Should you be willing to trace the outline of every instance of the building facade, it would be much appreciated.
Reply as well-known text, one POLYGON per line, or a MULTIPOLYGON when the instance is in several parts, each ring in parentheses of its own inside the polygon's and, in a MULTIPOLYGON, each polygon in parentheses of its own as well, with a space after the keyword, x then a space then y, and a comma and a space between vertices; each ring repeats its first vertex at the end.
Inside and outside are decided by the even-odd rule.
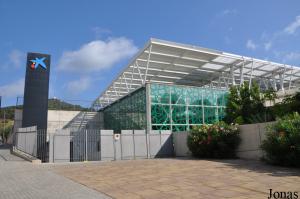
POLYGON ((162 130, 183 131, 187 130, 196 125, 211 124, 224 118, 224 114, 228 90, 230 86, 241 85, 245 82, 248 82, 250 88, 255 81, 262 90, 267 89, 272 89, 279 92, 286 93, 300 86, 300 71, 299 67, 262 60, 258 59, 195 46, 156 39, 151 39, 132 59, 128 64, 94 102, 92 107, 103 112, 105 129, 112 129, 119 133, 123 129, 147 129, 148 132, 152 130, 162 130))

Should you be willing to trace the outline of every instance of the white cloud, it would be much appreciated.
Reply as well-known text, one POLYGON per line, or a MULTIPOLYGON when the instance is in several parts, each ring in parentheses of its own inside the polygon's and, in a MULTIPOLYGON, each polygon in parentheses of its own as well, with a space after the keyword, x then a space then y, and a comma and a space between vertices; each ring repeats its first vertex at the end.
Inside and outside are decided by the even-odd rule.
POLYGON ((15 67, 20 67, 22 62, 23 63, 24 63, 25 66, 25 54, 22 52, 18 50, 12 50, 9 55, 9 60, 13 65, 15 67))
POLYGON ((264 48, 266 51, 270 50, 272 46, 272 42, 270 41, 265 43, 264 44, 264 48))
POLYGON ((284 30, 285 33, 290 34, 294 34, 299 27, 300 29, 300 15, 296 17, 295 20, 296 21, 294 21, 287 26, 284 30))
POLYGON ((4 97, 12 97, 23 96, 24 90, 24 78, 23 78, 16 81, 6 85, 0 86, 0 95, 4 97))
POLYGON ((77 94, 79 94, 87 90, 91 86, 91 82, 92 82, 90 78, 88 77, 82 77, 77 80, 71 81, 66 84, 66 86, 65 86, 68 92, 74 95, 77 94))
POLYGON ((2 68, 6 69, 9 68, 19 68, 23 63, 25 66, 25 53, 22 52, 22 51, 15 49, 11 51, 10 51, 8 55, 7 54, 7 58, 6 62, 3 63, 2 68))
POLYGON ((227 9, 223 10, 220 14, 220 16, 233 15, 237 14, 237 10, 235 9, 227 9))
POLYGON ((100 40, 96 40, 89 43, 85 44, 78 50, 64 52, 59 61, 58 68, 59 70, 75 72, 84 73, 96 71, 109 68, 120 61, 133 55, 137 52, 137 48, 132 41, 124 37, 118 38, 111 38, 106 41, 100 40))
POLYGON ((246 47, 249 49, 254 50, 258 47, 257 46, 253 41, 249 39, 248 41, 247 39, 246 47))

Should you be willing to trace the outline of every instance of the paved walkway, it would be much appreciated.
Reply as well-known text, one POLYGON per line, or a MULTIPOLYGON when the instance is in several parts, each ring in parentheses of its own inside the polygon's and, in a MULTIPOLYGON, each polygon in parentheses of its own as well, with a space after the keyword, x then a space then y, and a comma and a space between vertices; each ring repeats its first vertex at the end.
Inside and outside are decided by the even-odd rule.
POLYGON ((239 160, 216 161, 196 160, 170 159, 154 159, 150 160, 141 160, 123 161, 89 164, 58 165, 53 168, 56 172, 71 179, 115 198, 129 199, 142 198, 156 199, 161 198, 207 198, 205 199, 214 198, 253 198, 257 199, 261 198, 266 199, 269 195, 269 189, 273 189, 273 191, 296 191, 300 194, 300 170, 296 169, 268 166, 260 162, 239 160))
POLYGON ((253 198, 257 199, 262 198, 268 198, 270 188, 274 191, 296 191, 300 194, 300 169, 295 169, 269 166, 260 162, 240 160, 213 161, 201 160, 175 159, 162 159, 140 160, 121 161, 90 163, 56 164, 50 164, 34 165, 14 156, 9 153, 9 148, 5 146, 0 146, 0 199, 69 199, 89 199, 116 198, 127 199, 144 198, 151 199, 170 198, 174 199, 179 198, 242 198, 253 198))
POLYGON ((7 161, 19 161, 24 162, 24 160, 23 159, 13 155, 10 152, 10 145, 6 145, 0 144, 0 162, 7 161))
POLYGON ((77 183, 55 173, 49 169, 51 166, 38 165, 34 165, 19 158, 15 156, 10 154, 9 148, 6 146, 0 146, 0 198, 3 199, 72 199, 103 199, 108 197, 98 192, 83 185, 77 183))

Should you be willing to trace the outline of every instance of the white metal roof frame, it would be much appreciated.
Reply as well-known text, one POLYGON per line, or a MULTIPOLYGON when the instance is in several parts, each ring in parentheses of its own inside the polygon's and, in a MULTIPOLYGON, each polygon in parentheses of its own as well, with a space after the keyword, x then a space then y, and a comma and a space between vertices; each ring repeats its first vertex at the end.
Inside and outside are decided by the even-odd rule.
POLYGON ((275 90, 280 90, 291 89, 299 86, 300 82, 300 68, 294 66, 283 64, 232 54, 210 49, 151 38, 149 42, 137 53, 129 63, 100 95, 93 103, 94 107, 102 108, 127 95, 138 88, 148 83, 159 83, 184 85, 216 88, 227 88, 231 85, 239 85, 246 81, 252 82, 256 80, 262 88, 272 88, 275 90))

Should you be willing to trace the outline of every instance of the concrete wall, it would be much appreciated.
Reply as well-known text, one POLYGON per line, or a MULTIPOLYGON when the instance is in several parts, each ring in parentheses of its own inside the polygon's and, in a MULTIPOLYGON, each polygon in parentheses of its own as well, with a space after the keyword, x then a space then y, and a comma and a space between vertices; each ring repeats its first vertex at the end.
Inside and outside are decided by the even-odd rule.
POLYGON ((32 126, 34 127, 21 128, 20 127, 16 133, 15 139, 16 138, 15 142, 15 146, 18 150, 23 151, 23 152, 33 156, 36 157, 37 153, 37 130, 36 126, 32 126))
POLYGON ((69 129, 64 129, 50 135, 49 148, 49 162, 53 162, 88 161, 112 160, 135 159, 147 158, 166 157, 173 157, 174 155, 172 136, 172 132, 168 131, 154 132, 147 134, 145 130, 123 130, 121 134, 114 134, 113 130, 86 130, 73 131, 69 129))
POLYGON ((192 155, 187 145, 187 140, 188 132, 174 132, 173 135, 174 149, 176 157, 188 157, 192 155))
POLYGON ((49 143, 49 162, 69 162, 70 160, 70 139, 71 141, 70 131, 68 130, 61 130, 59 134, 53 134, 55 133, 50 134, 49 143))
MULTIPOLYGON (((271 124, 273 123, 257 123, 259 124, 240 125, 239 127, 240 131, 241 143, 238 148, 237 151, 237 155, 239 158, 246 159, 252 159, 259 160, 263 155, 263 151, 259 148, 262 143, 262 142, 266 137, 266 126, 271 124)), ((184 157, 191 156, 191 152, 189 150, 187 146, 187 138, 188 132, 176 132, 178 133, 173 133, 173 137, 174 147, 176 157, 184 157)))
POLYGON ((240 131, 241 143, 237 151, 238 158, 239 157, 245 159, 254 159, 258 160, 263 156, 263 152, 259 146, 263 143, 262 142, 266 137, 266 129, 267 125, 269 125, 273 123, 271 122, 267 123, 261 123, 244 125, 240 125, 239 127, 240 131))
MULTIPOLYGON (((103 113, 99 112, 86 112, 74 111, 52 110, 48 110, 48 124, 47 122, 48 127, 47 132, 50 133, 55 133, 56 130, 69 128, 74 129, 82 128, 97 129, 102 129, 104 125, 103 124, 103 113)), ((20 109, 16 109, 15 112, 15 119, 14 132, 16 132, 18 128, 22 128, 22 110, 20 109)))

